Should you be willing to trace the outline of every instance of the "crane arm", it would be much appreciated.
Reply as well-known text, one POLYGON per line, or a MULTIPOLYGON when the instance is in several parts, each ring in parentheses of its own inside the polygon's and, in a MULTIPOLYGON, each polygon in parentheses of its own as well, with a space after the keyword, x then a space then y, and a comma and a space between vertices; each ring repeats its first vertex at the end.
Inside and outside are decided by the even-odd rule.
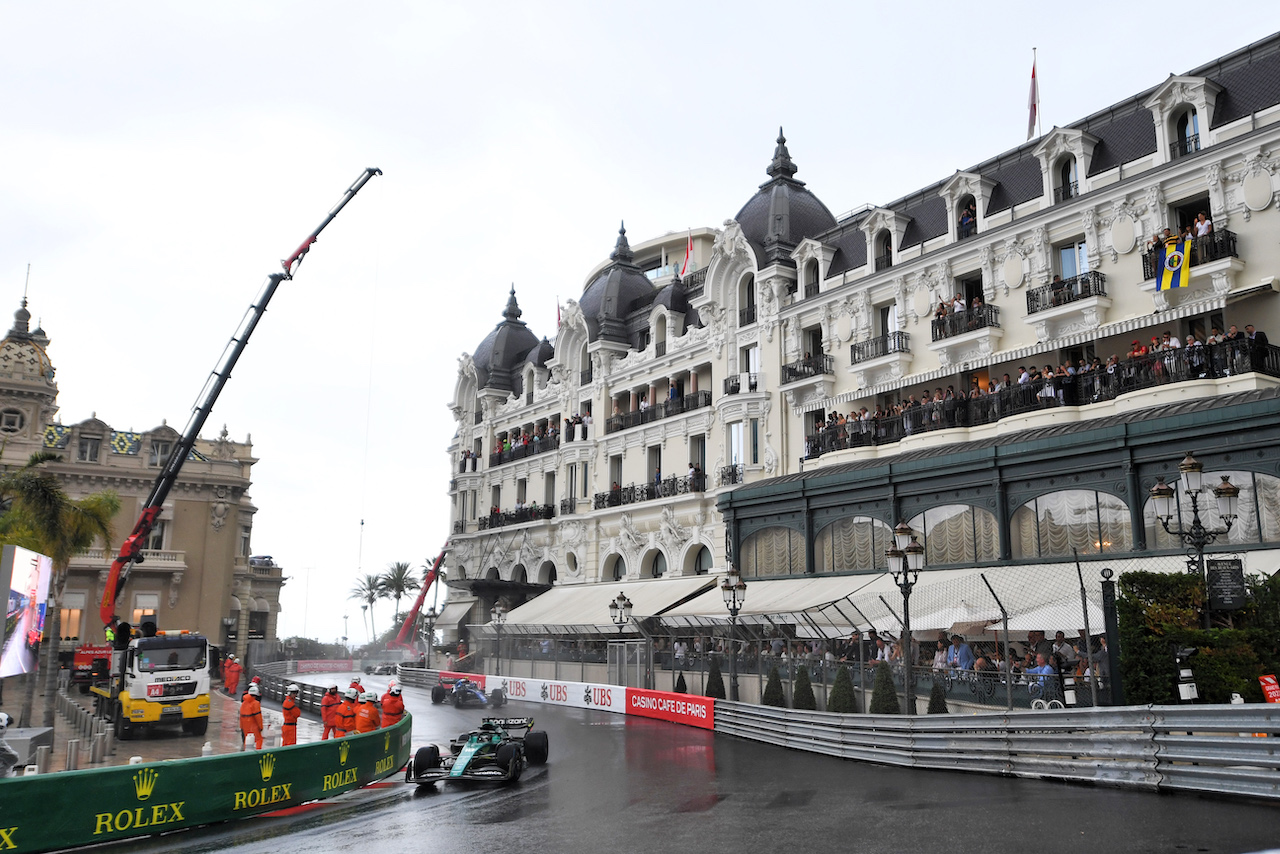
POLYGON ((387 644, 387 649, 408 649, 412 646, 408 639, 416 623, 427 594, 432 585, 438 578, 447 551, 443 549, 432 565, 425 578, 419 594, 411 610, 407 616, 396 638, 387 644))

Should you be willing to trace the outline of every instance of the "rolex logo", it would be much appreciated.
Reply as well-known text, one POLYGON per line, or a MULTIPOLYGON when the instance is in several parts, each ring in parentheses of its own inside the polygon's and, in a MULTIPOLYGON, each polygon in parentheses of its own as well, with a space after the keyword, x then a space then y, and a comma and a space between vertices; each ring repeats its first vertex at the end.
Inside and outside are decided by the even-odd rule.
POLYGON ((143 801, 147 800, 153 792, 159 774, 156 770, 148 768, 143 768, 133 775, 136 795, 138 800, 143 801))
POLYGON ((350 750, 349 742, 342 740, 339 745, 339 756, 341 764, 345 765, 350 750))
POLYGON ((391 736, 389 732, 385 734, 384 741, 384 752, 390 750, 390 746, 391 736))
POLYGON ((267 752, 260 757, 259 762, 262 779, 265 783, 270 780, 274 771, 275 755, 267 752))

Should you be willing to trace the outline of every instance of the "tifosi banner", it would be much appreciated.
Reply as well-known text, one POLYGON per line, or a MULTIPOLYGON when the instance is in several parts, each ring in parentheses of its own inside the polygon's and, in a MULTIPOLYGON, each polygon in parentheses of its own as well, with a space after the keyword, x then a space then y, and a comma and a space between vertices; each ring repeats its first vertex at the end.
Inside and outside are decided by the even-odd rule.
POLYGON ((648 717, 708 729, 714 729, 714 699, 701 696, 630 688, 626 688, 626 714, 648 717))

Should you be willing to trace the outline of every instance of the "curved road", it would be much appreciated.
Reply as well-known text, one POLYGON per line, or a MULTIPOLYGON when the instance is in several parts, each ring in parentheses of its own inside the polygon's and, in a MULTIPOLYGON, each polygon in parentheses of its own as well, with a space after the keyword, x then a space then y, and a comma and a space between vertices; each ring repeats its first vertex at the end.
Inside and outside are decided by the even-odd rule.
MULTIPOLYGON (((502 714, 534 716, 551 740, 549 764, 529 769, 518 785, 504 788, 450 785, 416 788, 395 777, 385 785, 278 817, 259 818, 106 847, 106 851, 236 852, 240 854, 337 851, 532 852, 597 854, 612 850, 644 852, 828 850, 868 852, 1017 852, 1247 852, 1280 846, 1280 823, 1274 806, 1188 796, 1159 795, 969 774, 879 767, 772 747, 685 727, 606 713, 512 702, 502 714)), ((414 716, 414 744, 446 743, 451 736, 474 727, 484 712, 431 705, 426 689, 405 688, 406 705, 414 716)), ((387 677, 364 677, 366 686, 382 693, 387 677)))

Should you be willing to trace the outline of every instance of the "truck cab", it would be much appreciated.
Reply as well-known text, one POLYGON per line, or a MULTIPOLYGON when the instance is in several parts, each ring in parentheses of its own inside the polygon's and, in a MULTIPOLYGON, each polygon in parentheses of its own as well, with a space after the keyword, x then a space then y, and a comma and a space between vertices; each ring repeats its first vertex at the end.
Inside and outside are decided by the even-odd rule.
POLYGON ((117 739, 129 739, 137 727, 179 725, 189 734, 202 735, 207 731, 210 703, 209 645, 206 637, 183 630, 158 632, 152 637, 141 637, 130 640, 127 647, 113 651, 111 680, 106 687, 95 685, 91 690, 97 697, 98 711, 113 720, 117 739))

